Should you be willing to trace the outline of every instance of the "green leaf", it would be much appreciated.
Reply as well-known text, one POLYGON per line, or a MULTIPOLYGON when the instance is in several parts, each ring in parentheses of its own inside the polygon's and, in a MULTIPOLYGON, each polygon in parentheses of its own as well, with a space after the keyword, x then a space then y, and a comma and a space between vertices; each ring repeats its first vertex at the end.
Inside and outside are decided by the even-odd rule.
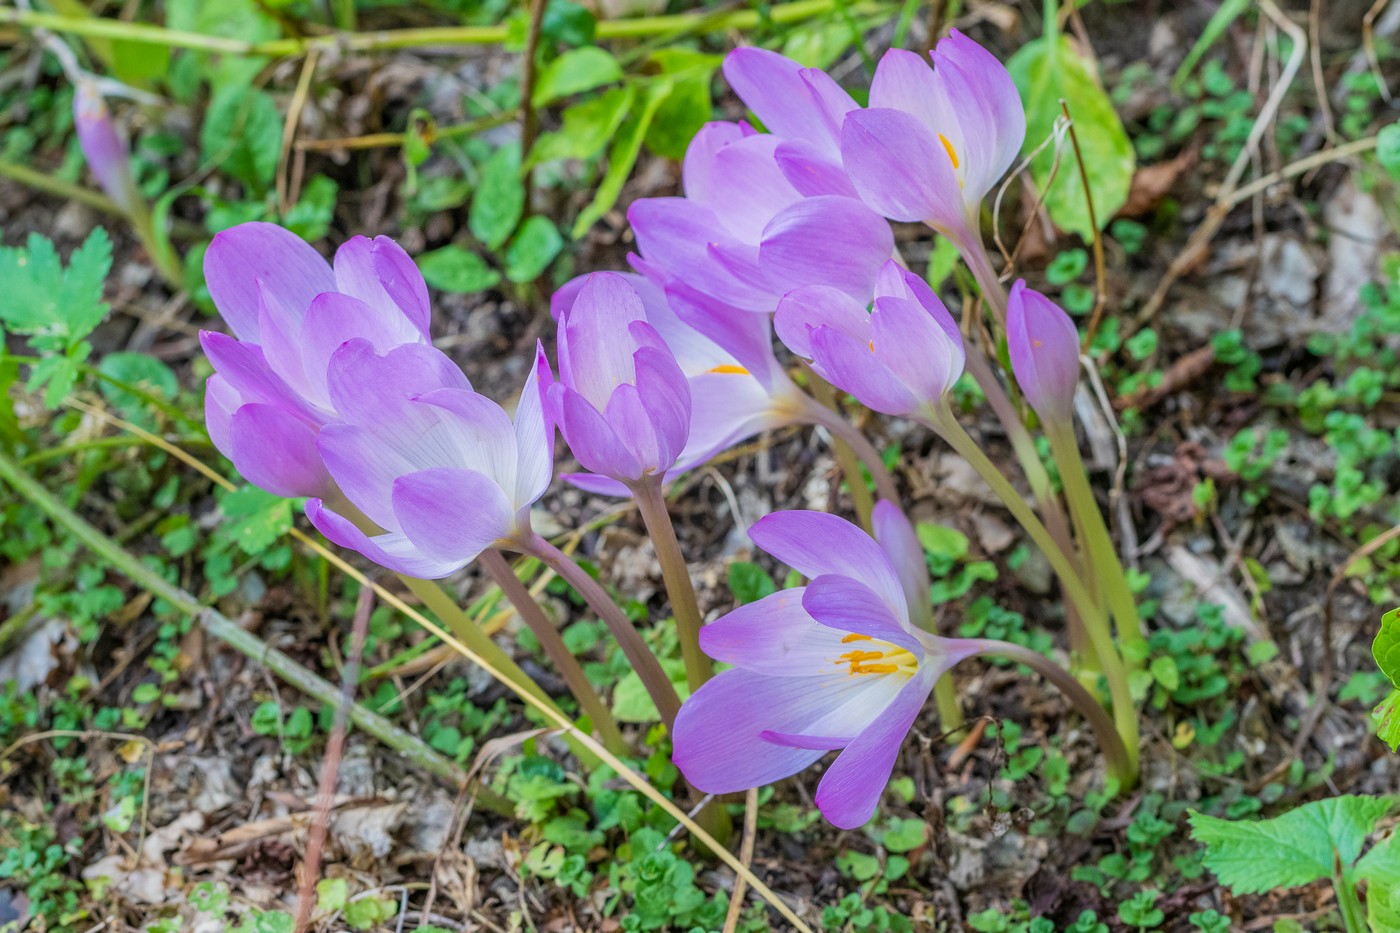
POLYGON ((1274 819, 1249 822, 1223 820, 1194 811, 1190 811, 1191 836, 1207 848, 1202 861, 1236 894, 1261 893, 1277 888, 1293 887, 1332 877, 1335 865, 1350 866, 1355 860, 1377 820, 1393 808, 1393 798, 1349 795, 1307 803, 1274 819))
POLYGON ((506 276, 511 281, 520 283, 533 281, 541 275, 562 249, 563 239, 553 222, 544 216, 535 215, 528 218, 522 225, 506 251, 506 276))
POLYGON ((565 52, 548 64, 540 73, 532 95, 533 106, 539 107, 564 97, 590 90, 620 80, 624 72, 612 53, 596 46, 586 46, 565 52))
POLYGON ((302 238, 313 242, 321 239, 328 233, 336 203, 338 188, 336 182, 324 175, 315 175, 304 187, 296 204, 292 205, 282 217, 282 225, 302 238))
POLYGON ((231 83, 217 89, 212 96, 200 133, 201 150, 205 160, 219 164, 223 171, 240 181, 254 192, 264 192, 273 180, 281 151, 282 117, 272 96, 244 84, 231 83))
POLYGON ((450 244, 419 256, 417 262, 427 283, 443 291, 458 293, 475 293, 492 287, 500 281, 500 274, 489 267, 481 257, 459 246, 450 244))
POLYGON ((734 562, 729 565, 727 572, 727 579, 730 590, 741 603, 751 603, 777 592, 777 587, 771 576, 758 565, 750 562, 734 562))
POLYGON ((926 822, 912 818, 894 818, 881 837, 882 844, 888 851, 896 853, 905 853, 924 845, 929 839, 929 827, 926 822))
MULTIPOLYGON (((97 366, 101 373, 118 382, 166 400, 174 399, 179 390, 178 379, 167 364, 147 354, 135 352, 114 352, 105 356, 97 366)), ((127 420, 148 424, 151 420, 150 403, 140 395, 102 380, 99 384, 100 391, 127 420)))
POLYGON ((1377 145, 1376 152, 1379 163, 1393 178, 1400 179, 1400 124, 1391 123, 1381 129, 1377 135, 1377 145))
POLYGON ((348 899, 348 884, 345 878, 323 878, 316 884, 317 908, 322 911, 333 912, 343 909, 348 899))
POLYGON ((562 112, 562 126, 560 130, 542 135, 533 146, 527 162, 532 165, 557 159, 588 159, 602 151, 627 116, 636 98, 636 84, 627 84, 607 91, 593 99, 571 106, 562 112))
POLYGON ((1202 56, 1224 33, 1232 22, 1250 6, 1250 0, 1226 0, 1215 11, 1172 78, 1171 85, 1173 91, 1179 90, 1181 86, 1190 76, 1202 56))
POLYGON ((518 145, 510 144, 496 150, 481 167, 480 179, 471 203, 468 221, 470 231, 490 249, 499 248, 513 233, 523 213, 525 192, 520 172, 520 154, 518 145))
POLYGON ((1393 686, 1400 687, 1400 608, 1389 611, 1382 617, 1380 628, 1372 643, 1372 654, 1379 668, 1390 680, 1393 686))
POLYGON ((229 521, 221 530, 221 535, 234 542, 248 555, 260 554, 273 544, 293 526, 292 501, 281 498, 251 485, 245 485, 233 491, 224 493, 220 497, 220 510, 229 521))
POLYGON ((711 88, 714 74, 722 60, 719 56, 709 55, 686 49, 661 49, 648 60, 672 80, 672 90, 658 109, 652 124, 646 134, 645 145, 659 156, 680 160, 684 156, 687 146, 698 131, 713 115, 711 88))
POLYGON ((1400 687, 1391 691, 1372 712, 1372 718, 1379 738, 1387 744, 1393 752, 1400 748, 1400 702, 1400 687))
POLYGON ((1367 921, 1371 933, 1393 933, 1400 928, 1400 889, 1391 886, 1372 883, 1367 889, 1367 921))
MULTIPOLYGON (((1096 217, 1100 226, 1106 225, 1126 202, 1136 163, 1133 146, 1091 64, 1076 53, 1068 42, 1053 35, 1032 41, 1020 49, 1006 65, 1026 105, 1027 131, 1023 152, 1029 154, 1053 134, 1056 121, 1061 115, 1060 100, 1066 100, 1090 180, 1096 217)), ((1032 161, 1031 172, 1037 188, 1045 193, 1045 206, 1055 224, 1088 240, 1094 237, 1079 168, 1068 136, 1060 146, 1059 167, 1050 181, 1056 162, 1055 145, 1048 146, 1032 161)))
POLYGON ((571 232, 573 239, 580 239, 592 225, 612 208, 620 194, 623 185, 630 174, 640 152, 643 141, 659 108, 671 92, 672 85, 669 79, 662 77, 646 82, 642 98, 640 111, 632 114, 622 126, 610 150, 608 169, 595 194, 593 201, 580 213, 571 232))
POLYGON ((1400 889, 1400 837, 1393 832, 1374 846, 1357 862, 1353 870, 1354 877, 1394 889, 1400 889))

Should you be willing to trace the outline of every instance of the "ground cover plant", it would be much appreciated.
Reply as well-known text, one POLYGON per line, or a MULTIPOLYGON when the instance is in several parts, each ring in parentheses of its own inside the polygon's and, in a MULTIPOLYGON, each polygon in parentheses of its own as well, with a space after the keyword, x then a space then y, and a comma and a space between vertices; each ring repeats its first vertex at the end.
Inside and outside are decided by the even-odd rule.
POLYGON ((1400 930, 1400 858, 1395 848, 1397 496, 1395 193, 1400 137, 1389 116, 1397 13, 1386 4, 844 2, 753 4, 169 0, 118 5, 28 1, 0 9, 0 330, 0 550, 0 929, 27 930, 1400 930))

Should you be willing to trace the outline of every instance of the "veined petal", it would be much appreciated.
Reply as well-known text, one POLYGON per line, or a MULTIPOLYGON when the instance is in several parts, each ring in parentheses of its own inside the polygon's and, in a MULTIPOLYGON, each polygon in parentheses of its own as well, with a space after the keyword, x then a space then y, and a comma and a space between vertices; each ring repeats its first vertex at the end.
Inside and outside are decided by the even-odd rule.
POLYGON ((1043 295, 1026 287, 1023 280, 1018 280, 1009 292, 1007 316, 1007 346, 1013 373, 1027 401, 1044 420, 1067 423, 1073 412, 1073 399, 1079 376, 1079 335, 1073 320, 1057 305, 1043 295))
POLYGON ((633 321, 645 321, 644 309, 637 293, 620 274, 594 273, 589 276, 573 305, 561 320, 558 337, 558 360, 561 381, 572 388, 600 410, 618 385, 635 382, 633 359, 634 342, 619 338, 633 321))
POLYGON ((686 282, 701 291, 734 306, 755 310, 767 310, 767 294, 754 295, 753 280, 762 281, 757 265, 757 251, 751 247, 751 259, 743 252, 743 245, 729 238, 720 220, 709 206, 683 198, 650 198, 635 201, 628 209, 628 220, 637 239, 639 251, 650 267, 663 269, 668 277, 686 282), (725 254, 727 261, 722 264, 717 261, 717 254, 725 254), (737 278, 731 267, 739 271, 737 278))
POLYGON ((949 37, 941 39, 932 55, 936 72, 946 89, 946 99, 957 102, 965 171, 966 199, 979 203, 1014 162, 1023 144, 1026 130, 1025 108, 1006 67, 989 52, 954 28, 949 37))
POLYGON ((707 793, 728 793, 768 784, 803 770, 824 755, 822 750, 799 749, 770 742, 761 736, 767 730, 793 731, 790 726, 803 724, 810 715, 811 700, 822 696, 806 678, 774 678, 742 670, 725 671, 699 688, 683 705, 675 721, 672 760, 692 785, 707 793))
POLYGON ((927 58, 912 51, 891 48, 881 57, 871 84, 869 107, 902 111, 913 117, 934 135, 942 134, 956 152, 961 149, 962 137, 954 110, 947 91, 927 58))
POLYGON ((727 56, 723 66, 724 75, 740 98, 774 135, 808 140, 835 150, 835 141, 831 125, 833 118, 842 108, 854 109, 855 103, 832 82, 822 82, 799 64, 774 52, 753 47, 737 48, 727 56))
POLYGON ((832 672, 832 661, 850 649, 842 645, 842 633, 816 622, 803 606, 804 586, 778 591, 752 603, 740 606, 715 621, 703 626, 700 633, 700 645, 707 655, 718 661, 772 677, 809 677, 832 672))
POLYGON ((365 303, 387 319, 403 317, 411 328, 424 339, 428 337, 431 312, 427 287, 416 265, 397 243, 384 235, 372 239, 356 235, 337 249, 334 261, 335 289, 365 303))
POLYGON ((589 401, 562 383, 555 383, 550 390, 551 407, 556 413, 559 428, 575 457, 585 469, 619 480, 639 480, 643 473, 643 467, 634 454, 620 440, 609 423, 589 401))
POLYGON ((211 441, 219 452, 231 459, 231 422, 234 412, 244 404, 244 400, 225 378, 216 373, 206 380, 205 410, 206 426, 211 441))
POLYGON ((855 187, 867 205, 891 220, 911 222, 923 221, 942 228, 966 227, 966 209, 958 179, 947 152, 931 131, 915 118, 902 111, 890 109, 870 109, 849 113, 843 126, 842 137, 843 162, 855 187))
POLYGON ((290 231, 271 223, 249 221, 214 235, 204 258, 204 271, 211 298, 230 327, 241 339, 259 342, 259 284, 270 293, 277 295, 282 305, 299 319, 316 295, 336 288, 330 267, 314 248, 290 231))
POLYGON ((838 573, 827 573, 813 578, 806 588, 803 597, 803 607, 811 617, 821 624, 843 633, 856 633, 896 645, 912 653, 919 660, 923 654, 922 644, 909 627, 908 609, 901 589, 897 605, 889 603, 888 594, 876 592, 858 579, 838 573))
POLYGON ((202 347, 211 364, 230 390, 238 395, 243 403, 261 403, 296 411, 309 421, 318 422, 326 416, 325 412, 314 408, 273 371, 258 345, 240 341, 227 335, 202 330, 199 336, 202 347))
POLYGON ((729 235, 744 243, 757 244, 763 234, 764 228, 779 211, 799 200, 800 194, 784 177, 775 159, 775 153, 781 140, 773 135, 757 135, 733 142, 716 153, 710 181, 710 205, 729 235))
POLYGON ((514 533, 515 510, 495 478, 472 470, 436 468, 399 477, 393 484, 392 505, 400 526, 407 537, 421 552, 431 558, 463 565, 473 560, 484 550, 514 533))
POLYGON ((804 197, 834 195, 857 199, 858 194, 838 159, 833 159, 826 151, 805 140, 786 139, 781 141, 774 153, 774 159, 785 179, 804 197))
POLYGON ((928 611, 929 603, 930 581, 927 563, 913 526, 898 504, 882 499, 872 510, 873 535, 887 556, 901 583, 912 618, 928 611))
POLYGON ((846 293, 828 286, 812 285, 796 288, 786 293, 777 306, 774 323, 778 337, 793 353, 810 360, 813 356, 811 333, 821 326, 829 327, 857 341, 868 343, 871 338, 870 315, 863 305, 846 293))
POLYGON ((717 154, 722 148, 746 137, 743 130, 738 123, 715 121, 704 124, 687 147, 682 167, 683 188, 686 198, 701 202, 711 201, 711 179, 717 154))
POLYGON ((834 825, 843 829, 855 829, 865 824, 874 813, 905 739, 931 691, 935 678, 934 673, 922 671, 902 687, 893 702, 841 754, 824 775, 817 791, 816 802, 825 817, 834 825))
POLYGON ((876 271, 894 249, 893 235, 887 222, 856 199, 829 195, 803 199, 777 214, 764 230, 759 253, 759 262, 763 272, 775 291, 782 293, 804 285, 817 284, 834 287, 863 302, 868 301, 873 293, 876 271))
POLYGON ((318 453, 316 428, 285 408, 261 404, 247 404, 234 411, 229 427, 230 458, 241 475, 251 483, 275 495, 293 497, 322 494, 330 479, 318 453))
POLYGON ((871 318, 874 356, 922 401, 934 402, 951 389, 961 375, 965 359, 961 339, 955 343, 951 341, 946 330, 935 321, 930 311, 913 300, 889 297, 877 299, 871 318))
POLYGON ((643 401, 641 392, 637 385, 625 384, 614 390, 602 415, 617 440, 635 459, 643 474, 662 472, 675 461, 665 437, 658 436, 658 427, 652 420, 643 401))
POLYGON ((552 379, 542 345, 537 343, 536 363, 528 376, 520 396, 513 421, 518 454, 516 483, 513 492, 512 504, 517 508, 533 503, 543 495, 553 478, 555 426, 545 410, 544 398, 552 379))
POLYGON ((317 296, 311 303, 301 329, 299 342, 300 362, 308 381, 318 397, 329 400, 328 371, 332 355, 346 342, 358 338, 366 340, 377 353, 385 353, 397 346, 422 342, 422 336, 406 316, 396 309, 388 313, 348 294, 337 292, 327 292, 317 296))
POLYGON ((719 453, 760 432, 796 423, 799 401, 796 397, 797 390, 788 383, 794 394, 791 404, 775 399, 759 381, 748 373, 704 373, 690 380, 692 404, 688 439, 676 465, 677 470, 688 470, 700 465, 719 453))
POLYGON ((863 345, 846 334, 827 326, 819 326, 810 332, 810 342, 814 369, 834 385, 850 393, 868 407, 886 414, 904 415, 916 409, 921 401, 876 355, 869 342, 863 345))
POLYGON ((735 366, 746 371, 766 386, 773 384, 783 371, 773 351, 771 325, 766 315, 753 313, 727 305, 681 282, 673 282, 666 288, 666 298, 678 320, 712 344, 716 351, 709 366, 687 370, 678 353, 676 357, 691 378, 703 372, 731 372, 735 366))
POLYGON ((357 424, 380 425, 406 445, 416 444, 426 413, 411 404, 410 399, 440 388, 470 390, 470 384, 460 369, 441 351, 424 344, 405 344, 380 355, 367 340, 356 338, 345 343, 333 353, 327 371, 328 389, 331 401, 343 420, 357 424))
POLYGON ((324 464, 344 496, 361 512, 381 528, 395 532, 400 531, 392 504, 393 484, 398 477, 433 466, 451 467, 458 465, 447 459, 434 464, 419 462, 417 449, 400 447, 392 442, 386 443, 382 435, 371 427, 334 422, 322 429, 317 440, 317 447, 324 464))
POLYGON ((663 471, 670 468, 685 448, 690 431, 692 402, 689 384, 669 352, 655 347, 644 347, 635 353, 636 385, 640 400, 658 440, 659 469, 663 471))
POLYGON ((514 425, 501 407, 492 400, 469 390, 455 389, 438 389, 414 398, 410 404, 432 408, 438 418, 445 443, 449 450, 450 465, 485 474, 503 488, 513 490, 517 476, 518 450, 514 425))
POLYGON ((756 545, 810 579, 826 574, 845 575, 864 582, 892 607, 904 606, 903 589, 887 557, 876 541, 855 525, 837 516, 815 511, 788 510, 769 514, 749 528, 749 535, 756 545))
POLYGON ((298 309, 296 313, 284 306, 280 297, 259 285, 260 310, 258 319, 262 351, 270 367, 293 391, 310 405, 324 409, 330 404, 325 395, 308 376, 302 361, 301 327, 308 306, 298 309))
POLYGON ((347 519, 325 507, 321 500, 312 498, 305 505, 306 516, 323 535, 337 545, 356 551, 372 561, 392 571, 421 579, 437 579, 447 576, 464 566, 466 562, 444 561, 428 557, 420 551, 400 532, 368 536, 347 519))

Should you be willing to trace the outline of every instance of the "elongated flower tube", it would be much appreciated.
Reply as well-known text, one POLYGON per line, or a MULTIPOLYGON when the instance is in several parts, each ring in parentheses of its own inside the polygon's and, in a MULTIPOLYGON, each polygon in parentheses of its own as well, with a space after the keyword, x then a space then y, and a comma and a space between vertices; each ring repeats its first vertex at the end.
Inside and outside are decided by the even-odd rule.
POLYGON ((464 375, 443 353, 427 345, 402 345, 381 354, 366 340, 355 338, 334 353, 328 371, 329 393, 340 420, 323 428, 316 444, 342 495, 384 532, 372 536, 316 498, 306 502, 306 515, 327 538, 397 572, 425 579, 444 577, 466 565, 489 547, 519 549, 530 538, 529 507, 543 494, 553 475, 553 427, 544 410, 542 393, 548 377, 542 350, 521 394, 513 422, 498 404, 472 391, 464 375))
POLYGON ((211 440, 247 480, 274 494, 286 496, 324 495, 330 481, 315 444, 319 430, 337 416, 326 375, 332 354, 347 341, 360 338, 382 352, 404 344, 427 345, 430 311, 426 285, 408 254, 386 237, 350 239, 336 253, 334 269, 305 241, 275 224, 245 223, 215 235, 203 264, 211 297, 235 336, 201 331, 200 341, 216 372, 207 382, 205 412, 211 440))
POLYGON ((888 414, 906 416, 930 410, 954 385, 962 373, 966 356, 957 324, 926 281, 889 260, 880 270, 872 312, 850 297, 823 286, 807 286, 790 291, 780 302, 774 321, 778 335, 793 352, 811 360, 813 369, 827 381, 851 394, 868 407, 888 414))
POLYGON ((907 733, 922 710, 937 677, 964 658, 982 651, 982 643, 937 637, 919 629, 912 619, 928 605, 928 582, 922 554, 907 520, 896 506, 884 500, 875 509, 876 539, 835 515, 793 510, 771 514, 749 529, 756 545, 811 579, 807 586, 784 590, 737 609, 702 629, 701 645, 711 657, 735 666, 704 685, 685 702, 675 724, 673 760, 691 784, 708 793, 729 793, 770 783, 805 769, 832 750, 844 749, 821 779, 815 801, 829 822, 846 829, 862 826, 874 812, 907 733))
POLYGON ((647 321, 645 310, 635 288, 619 274, 595 273, 589 276, 570 307, 561 310, 558 334, 559 380, 548 385, 547 398, 552 416, 576 458, 586 469, 625 484, 661 476, 677 462, 688 441, 691 415, 690 387, 672 352, 656 328, 647 321))
POLYGON ((732 123, 710 123, 698 133, 688 148, 683 170, 685 198, 648 198, 634 202, 628 213, 643 259, 700 292, 736 308, 770 313, 783 292, 806 283, 826 284, 861 300, 868 300, 876 268, 893 250, 893 237, 886 222, 857 198, 837 163, 806 140, 789 141, 774 135, 755 135, 749 127, 732 123))
POLYGON ((132 173, 130 152, 126 138, 120 132, 96 83, 90 80, 83 80, 76 85, 74 96, 74 125, 79 144, 90 169, 103 190, 128 216, 144 208, 132 173))
MULTIPOLYGON (((718 453, 759 432, 802 421, 812 402, 790 380, 773 353, 771 326, 765 317, 725 306, 675 281, 668 290, 642 275, 620 274, 640 297, 646 320, 667 344, 690 388, 691 414, 687 445, 665 476, 668 480, 705 462, 718 453)), ((581 488, 607 495, 629 495, 628 488, 616 480, 588 472, 564 475, 565 479, 581 488)), ((562 286, 551 298, 551 311, 556 319, 571 310, 589 277, 581 276, 562 286)), ((661 282, 666 277, 633 256, 634 263, 652 273, 661 282)))
POLYGON ((1023 105, 1007 70, 995 57, 955 29, 932 51, 932 66, 916 53, 892 48, 877 66, 867 109, 848 114, 841 130, 841 149, 845 168, 865 203, 893 221, 924 222, 953 239, 965 250, 981 248, 977 238, 979 205, 1013 163, 1024 140, 1026 125, 1023 105))
POLYGON ((1018 280, 1013 286, 1008 297, 1007 326, 1007 345, 1013 373, 1024 397, 1044 422, 1059 426, 1069 425, 1073 412, 1073 399, 1078 381, 1080 364, 1080 340, 1078 330, 1069 315, 1047 297, 1026 287, 1024 280, 1018 280))

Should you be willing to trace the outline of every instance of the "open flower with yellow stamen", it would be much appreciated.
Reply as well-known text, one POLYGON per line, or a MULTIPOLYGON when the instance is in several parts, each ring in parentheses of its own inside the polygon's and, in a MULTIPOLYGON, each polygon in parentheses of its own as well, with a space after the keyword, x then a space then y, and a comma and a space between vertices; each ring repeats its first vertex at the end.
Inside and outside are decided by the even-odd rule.
POLYGON ((920 714, 937 678, 959 661, 986 648, 980 641, 941 638, 921 629, 929 613, 929 581, 921 550, 909 522, 895 505, 883 500, 874 510, 875 539, 845 520, 822 512, 796 511, 775 512, 756 523, 748 532, 758 546, 811 579, 808 585, 781 591, 737 609, 701 630, 700 645, 712 658, 735 666, 702 686, 685 703, 675 722, 673 761, 692 784, 707 793, 729 793, 767 784, 801 771, 832 750, 843 749, 821 780, 815 801, 827 820, 844 829, 859 827, 872 817, 908 732, 920 714))
POLYGON ((981 248, 976 237, 981 202, 1012 165, 1025 139, 1026 121, 1021 99, 1005 67, 978 44, 954 29, 932 52, 932 65, 916 53, 893 48, 882 57, 871 85, 869 108, 848 113, 842 126, 841 147, 845 170, 865 203, 893 221, 924 222, 966 248, 981 248))

